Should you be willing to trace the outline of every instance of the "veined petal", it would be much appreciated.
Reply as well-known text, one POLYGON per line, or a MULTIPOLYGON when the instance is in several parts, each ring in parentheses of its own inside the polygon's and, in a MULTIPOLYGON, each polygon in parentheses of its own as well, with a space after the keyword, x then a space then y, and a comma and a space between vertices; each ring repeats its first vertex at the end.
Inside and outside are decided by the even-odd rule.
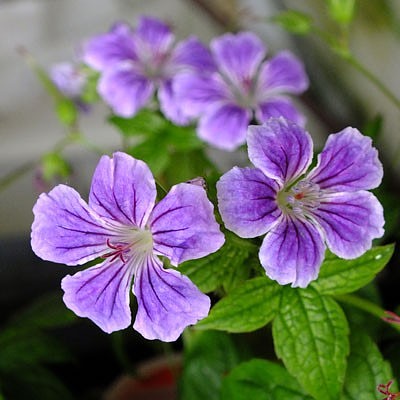
POLYGON ((271 118, 263 126, 250 126, 248 129, 247 140, 249 157, 252 163, 269 177, 273 179, 277 179, 282 185, 289 183, 296 179, 306 171, 312 160, 313 144, 309 133, 299 126, 292 122, 283 118, 271 118))
POLYGON ((241 145, 245 143, 247 129, 251 116, 251 112, 234 104, 222 104, 208 110, 200 119, 197 130, 198 136, 203 140, 215 147, 223 150, 232 151, 241 145))
POLYGON ((177 75, 173 81, 173 90, 176 96, 177 100, 185 114, 191 117, 196 117, 205 111, 208 107, 213 106, 229 99, 231 95, 227 85, 215 74, 207 75, 201 75, 194 72, 186 72, 177 75))
POLYGON ((293 104, 293 102, 289 98, 282 96, 274 96, 269 99, 265 100, 257 106, 256 115, 257 120, 261 123, 267 122, 269 118, 277 118, 281 116, 288 120, 293 122, 302 127, 304 127, 306 121, 304 115, 299 112, 293 104))
POLYGON ((135 39, 137 52, 139 57, 142 61, 151 60, 155 58, 159 55, 161 56, 168 52, 174 41, 175 37, 168 25, 158 19, 147 16, 142 16, 138 22, 137 28, 135 31, 135 39))
POLYGON ((81 55, 82 61, 94 69, 102 71, 114 64, 127 60, 136 60, 136 55, 133 34, 131 27, 124 23, 119 23, 114 25, 110 32, 93 37, 83 44, 81 51, 81 55))
POLYGON ((187 277, 172 269, 163 269, 160 261, 155 257, 149 257, 146 264, 137 271, 134 282, 134 292, 137 298, 138 304, 138 309, 134 325, 134 329, 141 333, 148 340, 157 339, 167 342, 175 341, 187 326, 194 324, 199 320, 205 318, 208 314, 210 307, 210 299, 197 288, 187 277))
POLYGON ((309 174, 307 179, 311 180, 319 185, 321 189, 327 189, 334 192, 366 190, 375 188, 380 184, 383 174, 383 170, 382 165, 378 158, 378 151, 372 145, 372 139, 363 135, 355 128, 348 127, 338 133, 329 136, 323 151, 318 157, 318 164, 309 174))
POLYGON ((198 38, 192 36, 187 39, 179 43, 171 53, 170 63, 178 70, 181 70, 189 67, 190 68, 202 73, 209 73, 216 70, 216 66, 211 53, 209 50, 198 38))
POLYGON ((203 257, 218 250, 224 242, 224 237, 219 228, 214 216, 213 204, 208 200, 205 190, 200 186, 186 183, 182 183, 172 187, 168 194, 156 205, 149 219, 149 223, 153 237, 154 247, 154 253, 168 257, 174 266, 184 261, 203 257))
POLYGON ((111 108, 115 114, 124 117, 132 117, 151 100, 154 90, 154 85, 151 80, 138 73, 134 65, 130 61, 112 66, 104 71, 101 76, 98 85, 98 92, 103 99, 111 108))
POLYGON ((133 157, 121 152, 115 152, 112 158, 105 155, 101 157, 92 179, 92 183, 89 198, 89 206, 100 215, 126 225, 133 225, 137 227, 144 227, 155 203, 156 193, 155 181, 148 167, 143 161, 134 159, 133 157))
POLYGON ((298 58, 288 51, 282 51, 268 61, 264 62, 261 67, 258 77, 256 92, 259 99, 262 100, 271 96, 271 94, 282 93, 300 94, 308 88, 309 82, 302 63, 298 58))
POLYGON ((113 234, 99 215, 90 209, 75 190, 65 185, 58 185, 47 194, 41 194, 33 209, 34 217, 31 236, 31 245, 34 252, 43 259, 69 265, 83 264, 100 256, 108 248, 106 242, 113 234))
POLYGON ((77 316, 89 318, 105 332, 109 333, 126 328, 131 324, 131 314, 129 304, 130 285, 132 280, 133 270, 128 264, 124 264, 119 259, 112 262, 106 261, 98 265, 79 272, 72 276, 68 275, 63 278, 61 285, 65 293, 63 299, 67 307, 73 311, 77 316))
POLYGON ((191 118, 184 114, 181 103, 177 99, 175 94, 173 90, 172 82, 173 81, 169 80, 162 83, 158 91, 158 97, 160 104, 161 110, 166 117, 173 122, 178 125, 185 125, 190 122, 191 118))
POLYGON ((314 217, 324 230, 326 238, 326 242, 330 250, 341 258, 350 259, 358 257, 371 248, 373 239, 381 237, 384 232, 383 228, 384 224, 383 209, 381 205, 374 195, 365 191, 332 194, 325 196, 317 210, 313 211, 314 217))
POLYGON ((267 177, 258 169, 235 167, 223 175, 217 183, 218 207, 226 228, 232 231, 241 237, 250 238, 262 235, 269 231, 272 225, 276 223, 281 214, 281 210, 278 208, 276 197, 279 187, 275 181, 267 177))
POLYGON ((218 66, 224 75, 228 77, 230 81, 240 88, 244 82, 251 81, 254 77, 260 64, 266 53, 266 49, 263 43, 259 37, 253 33, 249 32, 241 32, 236 34, 228 33, 212 40, 210 45, 218 66))
POLYGON ((323 242, 322 235, 316 227, 307 220, 286 215, 282 217, 281 221, 273 227, 271 231, 266 235, 262 244, 259 255, 262 266, 265 268, 267 276, 283 285, 290 283, 292 287, 306 287, 311 281, 316 279, 318 275, 320 267, 324 257, 325 246, 323 242))

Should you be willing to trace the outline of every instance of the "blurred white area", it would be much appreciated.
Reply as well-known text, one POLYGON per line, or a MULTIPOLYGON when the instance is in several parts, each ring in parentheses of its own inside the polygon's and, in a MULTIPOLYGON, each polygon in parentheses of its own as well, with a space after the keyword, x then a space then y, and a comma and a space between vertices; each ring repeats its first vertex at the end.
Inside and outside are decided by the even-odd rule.
MULTIPOLYGON (((48 67, 57 62, 71 60, 74 56, 74 48, 84 39, 107 30, 117 20, 124 20, 134 24, 140 14, 156 15, 174 25, 178 38, 194 33, 207 43, 213 37, 221 33, 221 29, 204 11, 189 0, 64 0, 0 0, 0 105, 0 176, 29 160, 35 159, 55 144, 65 133, 54 115, 52 100, 15 50, 20 46, 24 46, 32 53, 40 64, 48 67)), ((364 19, 355 23, 351 32, 351 42, 355 55, 400 98, 399 66, 400 62, 399 36, 395 36, 394 32, 382 25, 378 28, 364 19)), ((378 145, 384 152, 386 159, 393 160, 400 147, 400 116, 398 110, 365 78, 341 61, 320 43, 319 48, 333 70, 339 70, 348 87, 349 93, 355 93, 371 118, 380 113, 384 118, 384 134, 378 145)), ((38 194, 32 183, 33 174, 28 174, 5 191, 0 193, 0 236, 28 235, 32 219, 32 207, 38 194)), ((243 27, 254 30, 263 37, 272 53, 284 48, 291 48, 298 56, 302 54, 301 49, 296 48, 296 41, 277 26, 264 23, 265 19, 277 13, 278 0, 237 0, 239 9, 246 11, 243 17, 243 27)), ((81 126, 83 132, 96 144, 109 150, 119 147, 120 139, 115 130, 104 122, 107 113, 105 107, 97 106, 93 113, 82 117, 81 126)), ((91 174, 99 156, 72 146, 67 153, 76 167, 71 183, 83 193, 88 191, 91 174)), ((316 19, 323 17, 323 1, 319 0, 281 0, 281 5, 315 14, 316 19)), ((327 134, 319 120, 303 107, 308 117, 308 129, 316 140, 317 147, 322 145, 327 134)), ((393 0, 393 4, 400 10, 400 1, 393 0)), ((341 105, 332 103, 332 107, 339 109, 341 105)), ((400 171, 399 161, 396 170, 400 171)))

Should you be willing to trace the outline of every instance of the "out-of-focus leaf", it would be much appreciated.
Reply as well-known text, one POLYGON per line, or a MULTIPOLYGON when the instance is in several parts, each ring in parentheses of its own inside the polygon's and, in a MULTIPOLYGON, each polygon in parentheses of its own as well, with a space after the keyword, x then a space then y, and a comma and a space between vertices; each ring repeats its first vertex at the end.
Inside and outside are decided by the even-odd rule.
POLYGON ((76 122, 78 115, 77 107, 73 101, 67 98, 60 98, 56 103, 56 111, 59 121, 63 124, 69 126, 73 125, 76 122))
POLYGON ((362 130, 363 134, 370 137, 375 141, 381 136, 383 124, 383 118, 381 114, 378 114, 377 116, 366 123, 362 130))
POLYGON ((278 14, 273 17, 273 21, 277 23, 290 33, 304 35, 310 32, 312 28, 312 20, 310 16, 306 14, 299 11, 292 10, 288 10, 278 14))
POLYGON ((390 245, 375 247, 371 249, 358 258, 351 260, 347 260, 341 259, 331 253, 327 255, 322 265, 318 278, 312 285, 316 289, 322 294, 338 295, 352 292, 357 290, 369 283, 375 277, 378 272, 384 268, 389 261, 394 251, 394 245, 390 245))
POLYGON ((354 17, 355 5, 355 0, 327 0, 328 10, 330 15, 333 20, 340 24, 347 25, 352 21, 354 17))
POLYGON ((313 399, 304 393, 296 380, 281 366, 266 360, 255 359, 243 363, 235 367, 231 372, 222 382, 221 400, 309 400, 313 399))
POLYGON ((203 329, 210 329, 225 330, 229 332, 251 332, 264 326, 274 318, 279 307, 281 286, 265 277, 259 277, 246 281, 221 300, 211 309, 209 316, 198 323, 197 327, 203 329))
POLYGON ((279 312, 273 323, 273 335, 276 354, 282 359, 289 373, 296 377, 304 390, 319 400, 337 400, 340 396, 344 380, 347 364, 346 359, 349 351, 348 326, 346 318, 342 310, 336 302, 330 297, 321 296, 316 290, 310 287, 306 289, 296 289, 284 287, 282 291, 281 302, 279 312))
POLYGON ((71 168, 67 161, 58 153, 51 152, 44 155, 41 160, 41 165, 43 177, 44 181, 50 182, 56 178, 61 178, 66 179, 71 173, 71 168))
POLYGON ((220 390, 223 377, 235 366, 240 362, 240 357, 230 336, 221 332, 207 331, 203 332, 195 332, 185 347, 184 366, 180 381, 180 398, 194 400, 220 400, 220 390))

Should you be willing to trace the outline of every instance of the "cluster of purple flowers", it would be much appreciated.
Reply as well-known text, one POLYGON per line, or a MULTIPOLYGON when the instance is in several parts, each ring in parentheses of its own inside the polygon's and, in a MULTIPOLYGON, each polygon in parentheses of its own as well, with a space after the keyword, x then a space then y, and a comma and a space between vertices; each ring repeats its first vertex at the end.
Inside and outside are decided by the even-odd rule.
MULTIPOLYGON (((259 253, 260 262, 269 277, 279 283, 303 288, 317 278, 326 247, 341 258, 356 258, 371 247, 373 239, 383 235, 383 209, 376 197, 367 191, 379 185, 384 172, 371 140, 352 127, 330 135, 315 167, 309 171, 313 155, 312 139, 303 127, 304 119, 283 93, 299 94, 307 88, 308 81, 300 62, 288 52, 283 52, 268 61, 263 61, 267 50, 253 33, 226 34, 212 41, 210 51, 193 37, 174 46, 174 37, 169 28, 160 21, 147 17, 141 19, 135 31, 125 24, 118 24, 108 33, 93 38, 84 45, 83 58, 87 64, 100 71, 99 92, 117 114, 130 117, 148 103, 156 90, 162 111, 176 123, 185 123, 194 117, 199 119, 198 134, 207 142, 222 149, 231 150, 247 141, 249 158, 255 168, 233 168, 222 176, 217 184, 218 207, 226 228, 247 239, 265 235, 259 253), (247 126, 254 119, 264 124, 247 126)), ((125 328, 131 323, 129 295, 132 282, 138 305, 134 328, 147 339, 176 340, 185 327, 207 316, 211 301, 187 278, 173 268, 165 269, 160 256, 168 259, 174 268, 184 261, 203 257, 218 250, 225 241, 214 216, 214 209, 203 186, 193 182, 176 184, 157 205, 155 181, 146 164, 118 151, 112 157, 102 156, 94 174, 88 204, 71 188, 62 184, 40 196, 33 210, 35 217, 32 227, 32 247, 36 254, 44 259, 69 265, 79 265, 100 258, 101 263, 63 279, 64 303, 78 315, 89 318, 107 333, 125 328)))

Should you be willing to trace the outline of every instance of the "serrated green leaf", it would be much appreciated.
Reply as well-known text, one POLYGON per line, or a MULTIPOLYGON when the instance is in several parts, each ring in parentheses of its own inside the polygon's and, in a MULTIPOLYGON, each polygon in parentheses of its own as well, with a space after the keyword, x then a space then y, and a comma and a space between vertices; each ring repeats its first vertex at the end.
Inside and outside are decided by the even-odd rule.
POLYGON ((164 129, 163 134, 166 138, 165 142, 175 150, 180 151, 188 151, 201 148, 203 144, 198 137, 193 126, 178 126, 168 122, 164 129))
POLYGON ((232 274, 237 273, 242 277, 248 276, 250 263, 245 263, 249 256, 257 251, 257 247, 247 241, 227 233, 225 244, 219 251, 201 259, 188 261, 180 265, 180 271, 186 275, 204 292, 210 292, 215 290, 222 285, 228 278, 232 283, 232 274))
POLYGON ((310 16, 304 13, 298 11, 292 10, 288 10, 274 16, 272 20, 280 25, 286 30, 291 33, 300 34, 304 35, 310 32, 312 28, 312 20, 310 16))
MULTIPOLYGON (((378 384, 385 384, 394 377, 391 370, 390 364, 384 360, 378 348, 368 335, 358 329, 354 331, 352 329, 351 342, 351 351, 349 357, 343 393, 341 400, 382 400, 382 394, 377 391, 378 384)), ((391 388, 393 392, 397 392, 397 386, 394 382, 391 388)))
POLYGON ((394 245, 390 245, 375 247, 371 249, 359 258, 351 260, 343 260, 332 254, 328 254, 322 265, 318 278, 312 285, 316 289, 322 294, 336 295, 349 293, 357 290, 364 286, 374 279, 377 273, 384 268, 392 256, 394 249, 394 245))
POLYGON ((321 296, 316 290, 310 287, 306 289, 296 289, 284 287, 282 292, 280 310, 273 323, 273 335, 276 353, 283 361, 289 372, 295 377, 306 391, 319 400, 338 400, 342 389, 346 367, 346 358, 349 352, 348 325, 344 313, 337 303, 330 297, 321 296))
POLYGON ((355 0, 327 0, 328 8, 329 13, 332 19, 338 23, 342 24, 347 25, 353 20, 355 8, 355 0))
POLYGON ((281 366, 267 360, 253 359, 253 360, 243 363, 234 368, 228 376, 223 380, 221 394, 221 400, 248 400, 252 399, 257 400, 312 400, 312 398, 304 393, 295 379, 281 366))
POLYGON ((218 302, 211 310, 209 316, 198 323, 196 327, 200 329, 209 329, 224 330, 230 332, 251 332, 264 326, 274 318, 279 307, 280 295, 282 287, 266 277, 259 277, 247 281, 235 289, 228 295, 218 302))
POLYGON ((185 347, 184 366, 182 374, 180 378, 180 398, 194 400, 219 400, 219 395, 223 377, 235 366, 240 362, 240 357, 230 336, 220 332, 207 331, 205 332, 195 332, 185 347))

